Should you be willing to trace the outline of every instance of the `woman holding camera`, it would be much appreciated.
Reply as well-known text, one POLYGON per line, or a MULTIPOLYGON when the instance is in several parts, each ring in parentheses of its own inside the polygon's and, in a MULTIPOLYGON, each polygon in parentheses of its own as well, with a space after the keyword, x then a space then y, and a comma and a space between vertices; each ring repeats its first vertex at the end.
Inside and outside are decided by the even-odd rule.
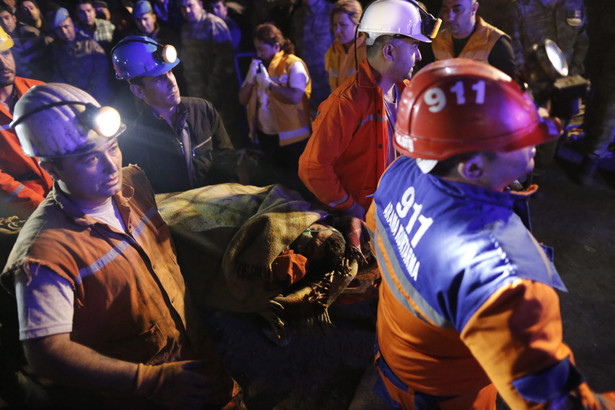
POLYGON ((311 81, 306 64, 294 54, 294 46, 290 41, 284 38, 280 30, 272 24, 262 24, 256 27, 253 40, 257 55, 250 65, 246 78, 239 93, 239 101, 246 106, 250 130, 250 139, 257 144, 264 154, 265 163, 271 164, 273 175, 273 182, 285 184, 295 189, 301 189, 302 185, 298 177, 298 160, 310 135, 309 97, 311 92, 311 81))

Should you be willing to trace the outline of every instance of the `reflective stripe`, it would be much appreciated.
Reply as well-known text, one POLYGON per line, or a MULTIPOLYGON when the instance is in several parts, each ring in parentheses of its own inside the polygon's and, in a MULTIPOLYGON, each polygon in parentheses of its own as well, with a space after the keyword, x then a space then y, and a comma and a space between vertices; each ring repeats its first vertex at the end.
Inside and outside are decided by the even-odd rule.
POLYGON ((362 120, 360 121, 358 121, 358 127, 360 127, 366 124, 367 122, 372 121, 382 122, 386 121, 386 116, 379 116, 372 114, 373 115, 369 115, 362 120))
POLYGON ((20 191, 21 191, 26 187, 22 184, 20 184, 18 188, 13 191, 9 196, 4 199, 4 202, 8 202, 18 195, 20 191))
MULTIPOLYGON (((84 278, 96 273, 115 260, 120 255, 131 245, 130 240, 126 238, 124 239, 110 250, 90 265, 79 270, 79 274, 74 281, 77 285, 81 284, 84 278)), ((147 212, 139 222, 133 231, 133 239, 139 237, 152 217, 159 211, 154 207, 147 211, 147 212)))
POLYGON ((374 247, 379 261, 385 260, 382 250, 377 243, 378 236, 382 238, 383 245, 391 263, 393 272, 389 272, 388 267, 385 263, 379 263, 382 275, 392 293, 401 304, 418 318, 428 323, 431 321, 438 326, 444 328, 453 328, 453 324, 437 312, 431 307, 414 287, 405 275, 395 275, 401 286, 422 312, 417 312, 406 298, 397 287, 392 278, 395 272, 404 272, 401 267, 387 235, 379 235, 378 232, 386 232, 376 210, 375 220, 377 226, 377 230, 374 234, 374 247))
POLYGON ((280 141, 296 138, 306 134, 309 133, 309 125, 298 129, 282 132, 278 133, 280 141))

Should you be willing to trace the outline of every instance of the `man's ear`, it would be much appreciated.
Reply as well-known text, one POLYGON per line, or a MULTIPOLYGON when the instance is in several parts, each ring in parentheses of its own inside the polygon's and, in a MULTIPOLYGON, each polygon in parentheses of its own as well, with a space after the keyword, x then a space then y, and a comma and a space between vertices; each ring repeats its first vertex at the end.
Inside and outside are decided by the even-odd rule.
POLYGON ((396 47, 391 43, 387 43, 382 46, 382 48, 381 52, 383 57, 388 61, 392 61, 394 58, 396 50, 396 47))
POLYGON ((482 155, 478 154, 460 163, 457 166, 457 172, 465 179, 469 181, 477 181, 484 177, 486 170, 485 166, 486 166, 485 160, 482 155))
POLYGON ((130 89, 133 94, 138 98, 143 100, 145 99, 145 95, 143 89, 140 85, 132 84, 130 84, 130 89))
POLYGON ((56 166, 49 162, 47 162, 39 161, 39 165, 56 181, 60 179, 56 166))
POLYGON ((479 3, 477 2, 475 2, 472 7, 472 15, 476 15, 479 5, 479 3))

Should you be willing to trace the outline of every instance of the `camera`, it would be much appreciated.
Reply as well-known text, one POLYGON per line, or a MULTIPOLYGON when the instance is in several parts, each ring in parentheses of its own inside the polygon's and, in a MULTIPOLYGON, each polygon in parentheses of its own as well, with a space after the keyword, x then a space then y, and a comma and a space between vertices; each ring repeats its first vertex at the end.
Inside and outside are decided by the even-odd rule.
POLYGON ((580 100, 587 95, 590 85, 588 80, 579 75, 568 76, 568 65, 564 54, 553 40, 547 39, 541 43, 533 45, 525 54, 525 65, 517 75, 517 81, 530 95, 537 106, 549 107, 551 115, 563 119, 565 123, 579 113, 580 100))

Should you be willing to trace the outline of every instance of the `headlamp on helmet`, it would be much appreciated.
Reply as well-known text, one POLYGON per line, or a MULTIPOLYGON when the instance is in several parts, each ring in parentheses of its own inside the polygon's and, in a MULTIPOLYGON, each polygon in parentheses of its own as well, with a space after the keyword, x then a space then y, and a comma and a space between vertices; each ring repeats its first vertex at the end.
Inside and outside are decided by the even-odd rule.
POLYGON ((116 74, 116 78, 121 79, 128 80, 132 78, 144 76, 157 76, 166 73, 178 65, 180 61, 178 57, 177 51, 174 46, 161 44, 150 38, 145 36, 128 36, 123 39, 113 48, 111 53, 112 61, 116 74))
POLYGON ((93 104, 76 101, 62 101, 45 104, 20 116, 11 123, 9 127, 14 128, 28 118, 35 114, 54 107, 69 105, 78 105, 85 106, 85 110, 77 115, 78 121, 81 126, 88 130, 93 130, 100 135, 108 138, 117 135, 122 126, 120 114, 115 108, 108 106, 98 107, 93 104))
POLYGON ((163 61, 167 63, 172 63, 176 61, 177 59, 177 52, 176 48, 172 45, 164 45, 159 51, 160 56, 163 61))

